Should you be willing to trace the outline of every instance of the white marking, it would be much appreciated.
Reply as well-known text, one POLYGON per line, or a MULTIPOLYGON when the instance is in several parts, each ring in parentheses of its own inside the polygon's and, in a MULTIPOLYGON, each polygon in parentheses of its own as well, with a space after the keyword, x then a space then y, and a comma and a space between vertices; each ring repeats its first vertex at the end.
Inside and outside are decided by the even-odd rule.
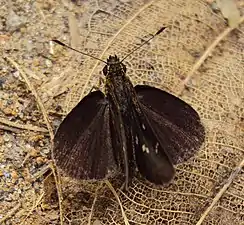
POLYGON ((139 141, 137 136, 136 135, 135 141, 138 146, 139 142, 139 141))
POLYGON ((146 128, 144 124, 142 124, 142 127, 144 131, 146 128))
POLYGON ((148 153, 149 155, 149 149, 144 143, 142 146, 142 151, 148 153))
POLYGON ((158 150, 159 144, 158 141, 155 146, 155 150, 156 154, 158 154, 158 150))

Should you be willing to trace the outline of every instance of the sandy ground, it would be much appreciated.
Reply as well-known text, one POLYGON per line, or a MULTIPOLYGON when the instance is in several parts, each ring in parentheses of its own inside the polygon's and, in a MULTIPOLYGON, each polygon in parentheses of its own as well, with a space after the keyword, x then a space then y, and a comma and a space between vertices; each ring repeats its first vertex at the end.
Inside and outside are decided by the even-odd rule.
MULTIPOLYGON (((70 87, 66 82, 60 86, 60 80, 58 75, 63 73, 67 64, 74 68, 74 61, 70 61, 70 53, 59 46, 53 46, 49 41, 58 38, 65 42, 71 42, 72 46, 81 46, 86 40, 89 29, 92 25, 91 16, 97 6, 97 1, 71 1, 67 0, 59 1, 52 0, 48 1, 32 1, 28 0, 6 1, 0 2, 0 45, 3 56, 0 60, 0 221, 7 225, 26 224, 60 224, 60 212, 55 183, 50 169, 51 157, 51 147, 50 136, 60 123, 63 117, 69 109, 63 107, 65 96, 70 87), (47 125, 47 118, 51 125, 49 131, 47 125), (76 24, 72 16, 80 22, 76 24)), ((65 224, 87 224, 87 220, 82 218, 87 218, 93 203, 94 195, 90 194, 95 192, 96 188, 88 185, 86 191, 81 191, 73 195, 71 191, 65 192, 65 200, 62 207, 65 212, 65 224), (68 212, 72 204, 72 211, 77 211, 77 218, 74 212, 71 219, 68 212)), ((103 206, 113 205, 116 200, 105 202, 113 196, 108 190, 103 193, 105 197, 100 199, 98 205, 103 206)), ((107 11, 113 10, 120 4, 130 4, 130 1, 103 2, 107 11)), ((89 48, 93 50, 100 47, 99 43, 87 41, 89 48)), ((97 208, 97 217, 103 215, 103 208, 97 208)), ((98 220, 93 219, 93 225, 102 223, 98 220)), ((98 26, 103 27, 102 21, 98 26)), ((65 187, 69 190, 69 186, 65 187)))

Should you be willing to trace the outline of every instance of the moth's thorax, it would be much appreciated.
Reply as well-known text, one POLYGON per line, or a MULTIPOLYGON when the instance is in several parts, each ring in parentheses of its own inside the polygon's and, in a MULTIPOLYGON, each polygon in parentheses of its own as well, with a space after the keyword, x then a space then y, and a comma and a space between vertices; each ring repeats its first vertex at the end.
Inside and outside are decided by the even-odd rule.
POLYGON ((120 62, 118 57, 116 55, 114 56, 110 56, 107 60, 107 65, 104 67, 103 72, 106 77, 106 85, 105 83, 106 93, 107 97, 115 110, 119 110, 122 114, 126 113, 127 114, 130 107, 131 109, 132 99, 135 94, 134 93, 134 89, 132 84, 126 75, 126 66, 122 63, 120 62))

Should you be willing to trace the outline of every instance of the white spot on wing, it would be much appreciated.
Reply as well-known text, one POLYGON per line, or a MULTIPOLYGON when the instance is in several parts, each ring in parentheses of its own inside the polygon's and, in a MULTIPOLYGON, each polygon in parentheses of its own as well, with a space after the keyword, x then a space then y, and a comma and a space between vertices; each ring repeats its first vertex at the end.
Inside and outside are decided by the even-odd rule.
POLYGON ((148 153, 149 153, 149 149, 144 143, 142 146, 142 151, 148 153))
POLYGON ((155 146, 155 151, 157 155, 158 151, 159 143, 157 142, 155 146))
POLYGON ((138 146, 139 141, 137 136, 136 135, 135 140, 135 141, 138 146))
POLYGON ((144 124, 142 124, 142 129, 145 130, 146 128, 144 124))

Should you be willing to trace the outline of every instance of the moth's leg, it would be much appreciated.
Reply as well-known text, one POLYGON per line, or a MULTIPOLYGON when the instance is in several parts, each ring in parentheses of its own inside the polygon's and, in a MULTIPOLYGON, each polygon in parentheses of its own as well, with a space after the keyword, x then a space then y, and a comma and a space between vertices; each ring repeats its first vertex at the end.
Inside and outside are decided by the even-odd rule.
POLYGON ((133 163, 135 162, 130 162, 130 161, 129 159, 126 163, 125 161, 125 166, 124 181, 120 188, 120 190, 124 191, 128 191, 128 189, 132 182, 132 180, 135 174, 135 166, 137 166, 133 163), (127 166, 127 170, 126 168, 127 166))
POLYGON ((128 191, 128 185, 126 185, 126 181, 124 182, 123 183, 119 189, 123 191, 128 191))
POLYGON ((128 189, 132 182, 132 178, 134 177, 129 177, 131 176, 123 178, 125 179, 123 183, 122 184, 119 189, 122 191, 128 191, 128 189))

